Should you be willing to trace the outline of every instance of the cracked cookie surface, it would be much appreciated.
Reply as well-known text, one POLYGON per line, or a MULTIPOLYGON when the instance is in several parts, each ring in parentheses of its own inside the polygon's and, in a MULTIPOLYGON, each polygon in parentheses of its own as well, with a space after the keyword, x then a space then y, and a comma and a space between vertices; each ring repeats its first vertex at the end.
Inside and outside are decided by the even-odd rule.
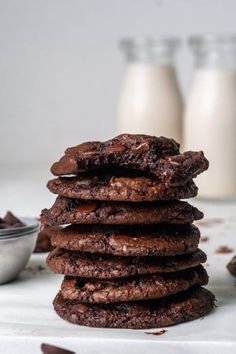
POLYGON ((83 325, 93 327, 126 328, 134 329, 163 327, 183 322, 194 320, 208 313, 214 308, 215 298, 211 292, 201 287, 196 287, 181 293, 169 296, 164 298, 139 302, 126 302, 114 304, 85 304, 75 301, 71 301, 63 299, 62 295, 59 291, 53 302, 55 310, 59 316, 66 320, 75 324, 83 325))
POLYGON ((41 217, 41 222, 50 226, 68 224, 124 224, 128 225, 139 224, 157 224, 161 223, 180 224, 192 223, 195 220, 200 220, 204 215, 195 207, 186 202, 180 201, 156 202, 142 202, 138 203, 126 202, 108 202, 88 201, 65 198, 59 196, 51 208, 42 210, 41 217))
POLYGON ((146 275, 133 278, 110 280, 86 279, 70 277, 66 277, 62 283, 61 288, 61 293, 64 299, 78 301, 82 303, 110 303, 145 300, 160 298, 188 290, 190 288, 197 285, 206 285, 208 282, 208 277, 206 272, 202 265, 194 268, 174 273, 160 274, 146 275))
POLYGON ((64 228, 53 230, 51 241, 53 246, 76 251, 94 253, 110 254, 120 256, 171 256, 194 252, 197 249, 200 237, 200 233, 197 227, 191 224, 187 225, 170 225, 134 225, 130 226, 88 225, 70 225, 64 228))
POLYGON ((153 178, 144 176, 134 177, 107 175, 97 175, 93 176, 89 175, 81 175, 83 176, 69 177, 62 177, 50 180, 47 185, 50 191, 61 196, 75 199, 96 200, 127 201, 135 202, 163 200, 180 199, 185 199, 195 197, 197 194, 198 189, 193 181, 188 181, 184 186, 180 186, 169 188, 167 188, 164 184, 153 178))
POLYGON ((139 275, 174 272, 190 268, 197 266, 206 261, 206 256, 204 252, 199 249, 193 253, 179 256, 165 257, 124 257, 98 254, 84 253, 56 248, 47 256, 47 264, 52 271, 56 273, 77 277, 105 279, 114 279, 139 275))
POLYGON ((102 170, 110 168, 135 170, 154 175, 167 187, 182 185, 207 169, 209 165, 208 161, 204 156, 203 152, 186 152, 180 155, 179 146, 173 139, 143 135, 123 134, 105 142, 88 142, 67 149, 64 156, 57 162, 53 164, 51 170, 53 174, 58 176, 67 175, 77 175, 84 172, 102 170))

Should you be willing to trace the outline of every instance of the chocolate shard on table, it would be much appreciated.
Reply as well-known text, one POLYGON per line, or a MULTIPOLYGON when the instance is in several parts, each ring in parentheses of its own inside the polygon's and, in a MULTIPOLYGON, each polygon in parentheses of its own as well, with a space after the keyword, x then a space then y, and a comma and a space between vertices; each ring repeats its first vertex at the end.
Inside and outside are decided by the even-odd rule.
POLYGON ((71 351, 60 347, 45 343, 42 343, 41 346, 41 350, 43 354, 77 354, 73 351, 71 351))
POLYGON ((3 218, 0 218, 0 229, 15 228, 22 227, 26 225, 10 211, 7 211, 7 212, 3 218))

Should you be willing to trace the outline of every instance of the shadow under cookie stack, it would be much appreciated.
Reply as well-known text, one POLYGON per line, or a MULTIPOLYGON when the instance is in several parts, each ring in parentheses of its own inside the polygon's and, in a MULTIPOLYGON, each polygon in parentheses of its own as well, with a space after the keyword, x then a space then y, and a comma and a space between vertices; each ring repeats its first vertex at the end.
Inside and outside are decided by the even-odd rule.
POLYGON ((161 327, 196 319, 210 312, 214 306, 214 295, 201 286, 208 284, 208 276, 202 265, 206 260, 206 255, 198 247, 200 232, 193 222, 203 217, 203 213, 185 201, 180 200, 197 196, 197 188, 192 179, 208 168, 208 162, 202 152, 188 152, 180 154, 178 145, 174 140, 161 137, 124 134, 105 142, 89 142, 67 149, 64 156, 52 166, 51 172, 58 177, 48 182, 49 190, 58 195, 53 207, 42 211, 41 220, 43 224, 51 226, 64 225, 59 229, 54 229, 51 242, 56 248, 48 255, 47 264, 53 272, 66 275, 60 289, 53 302, 55 310, 62 318, 76 324, 97 327, 134 328, 150 328, 161 327))

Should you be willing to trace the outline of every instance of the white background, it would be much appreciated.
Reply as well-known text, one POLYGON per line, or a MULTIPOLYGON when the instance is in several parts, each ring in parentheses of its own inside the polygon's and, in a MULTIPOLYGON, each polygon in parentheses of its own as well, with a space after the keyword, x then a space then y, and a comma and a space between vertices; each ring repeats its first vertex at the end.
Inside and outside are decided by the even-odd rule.
MULTIPOLYGON (((84 140, 109 138, 116 133, 115 126, 116 110, 124 68, 124 59, 118 47, 118 40, 125 36, 147 34, 155 36, 166 34, 178 35, 185 41, 191 33, 218 32, 236 32, 236 1, 230 0, 79 0, 0 0, 0 117, 1 121, 0 132, 0 161, 1 169, 10 174, 10 165, 29 166, 42 164, 48 168, 52 162, 60 156, 66 146, 76 144, 84 140)), ((185 44, 178 55, 178 72, 182 89, 186 91, 190 81, 192 62, 192 57, 185 44)))

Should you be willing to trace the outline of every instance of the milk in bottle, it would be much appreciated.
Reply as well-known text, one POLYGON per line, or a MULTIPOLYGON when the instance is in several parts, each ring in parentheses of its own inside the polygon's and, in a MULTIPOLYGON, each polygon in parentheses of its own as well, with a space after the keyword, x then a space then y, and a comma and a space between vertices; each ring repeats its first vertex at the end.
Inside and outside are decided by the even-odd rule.
POLYGON ((191 38, 190 45, 195 56, 195 63, 196 67, 194 73, 191 87, 186 106, 184 117, 184 150, 203 150, 210 163, 209 169, 204 176, 199 176, 197 183, 199 187, 199 195, 208 198, 232 198, 236 197, 236 37, 232 36, 206 35, 208 36, 196 37, 191 38))
POLYGON ((170 137, 175 139, 180 143, 181 137, 182 100, 176 76, 174 65, 174 55, 179 44, 178 40, 174 38, 155 39, 143 37, 134 39, 125 39, 121 42, 121 46, 126 56, 128 62, 118 109, 118 129, 120 133, 138 133, 170 137))

